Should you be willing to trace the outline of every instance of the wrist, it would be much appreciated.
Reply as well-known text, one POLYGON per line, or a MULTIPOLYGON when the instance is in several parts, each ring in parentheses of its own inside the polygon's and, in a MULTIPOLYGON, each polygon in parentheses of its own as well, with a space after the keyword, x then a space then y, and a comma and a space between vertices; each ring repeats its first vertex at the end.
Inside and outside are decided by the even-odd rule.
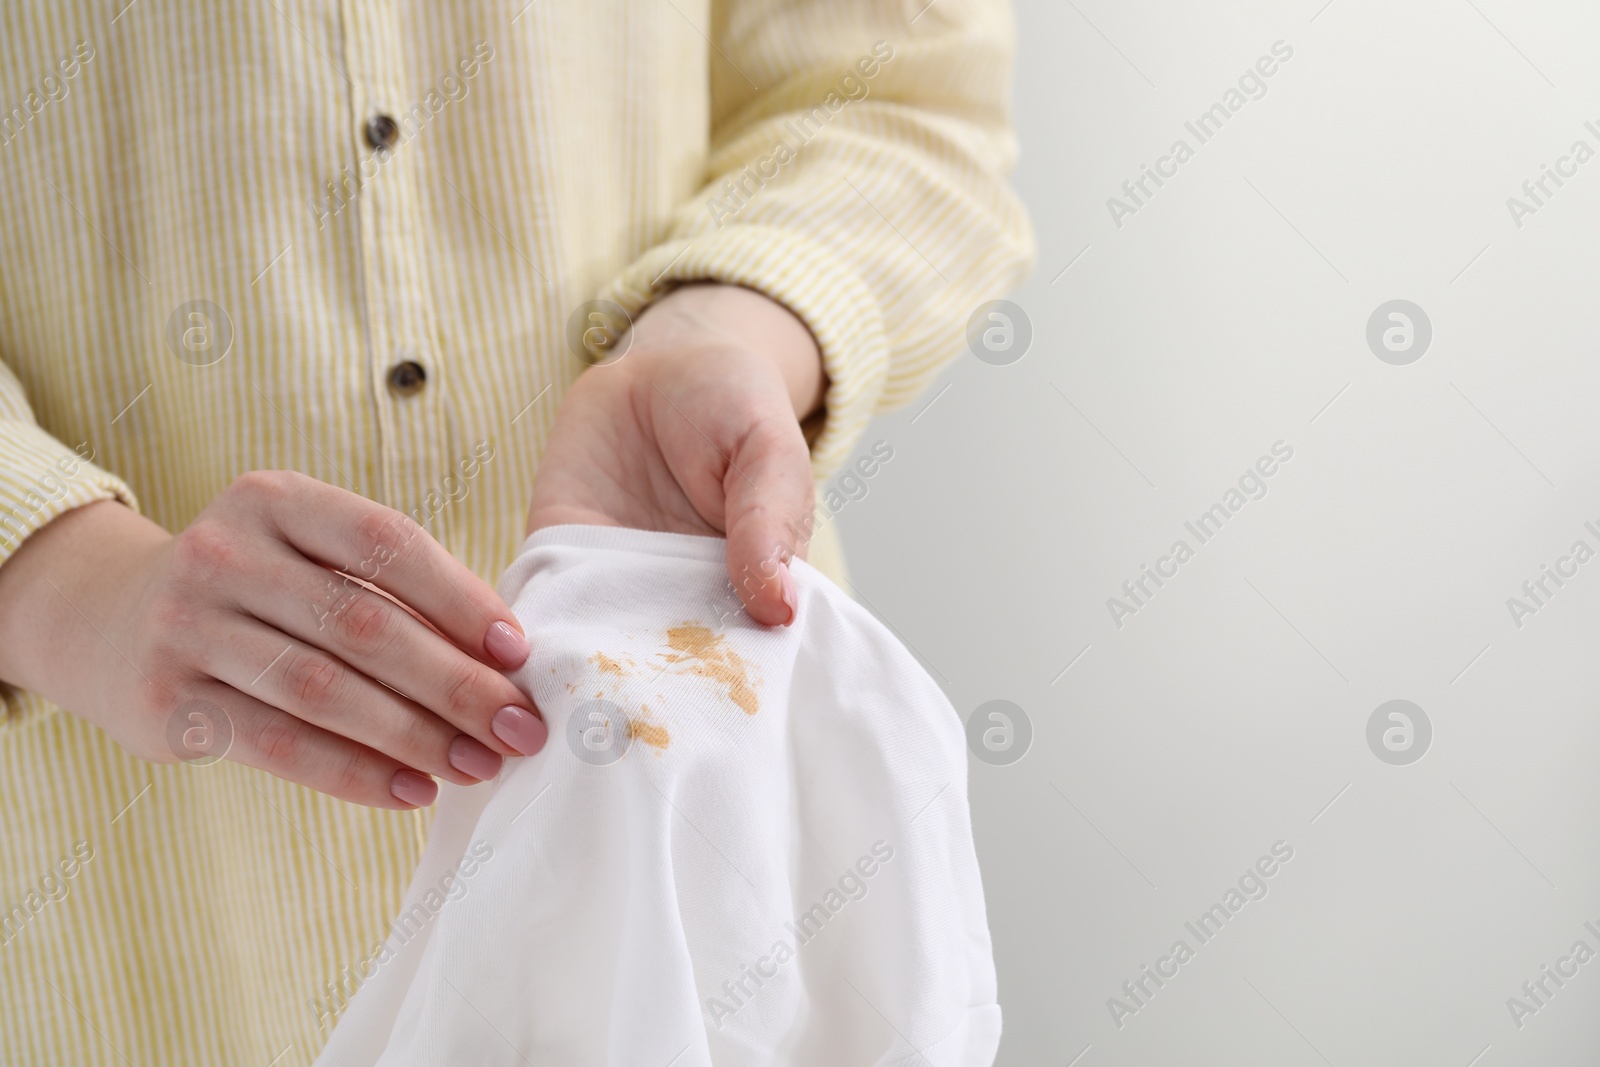
POLYGON ((688 342, 703 344, 708 335, 757 355, 771 363, 783 378, 796 420, 802 422, 822 409, 827 382, 819 348, 807 325, 783 305, 754 290, 735 285, 705 282, 682 285, 647 308, 634 327, 634 344, 642 344, 647 350, 672 349, 688 342))
POLYGON ((66 707, 85 710, 99 699, 89 666, 121 655, 105 643, 122 641, 114 621, 123 616, 136 589, 126 579, 171 536, 160 526, 117 501, 104 500, 86 504, 63 513, 29 535, 0 568, 0 679, 44 696, 66 707))

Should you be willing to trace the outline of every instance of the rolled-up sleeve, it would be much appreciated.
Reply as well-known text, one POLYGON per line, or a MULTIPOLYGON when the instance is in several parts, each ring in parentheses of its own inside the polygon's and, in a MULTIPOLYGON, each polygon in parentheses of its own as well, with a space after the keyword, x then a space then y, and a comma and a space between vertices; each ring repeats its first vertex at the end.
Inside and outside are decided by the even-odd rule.
POLYGON ((711 280, 753 288, 781 303, 808 325, 819 346, 828 378, 823 426, 813 442, 814 472, 825 478, 845 459, 872 415, 910 402, 961 349, 967 320, 975 308, 1017 284, 1033 265, 1035 250, 1029 217, 1006 180, 1017 153, 1011 121, 1011 64, 1015 36, 1008 4, 994 0, 936 0, 930 5, 828 0, 797 4, 770 0, 719 0, 711 8, 712 131, 705 186, 677 210, 671 232, 626 268, 601 295, 633 314, 682 281, 711 280))
POLYGON ((93 450, 85 441, 75 448, 57 439, 36 423, 20 380, 0 361, 0 566, 4 564, 30 534, 69 509, 99 500, 116 499, 136 510, 140 507, 133 491, 122 479, 93 463, 93 450))

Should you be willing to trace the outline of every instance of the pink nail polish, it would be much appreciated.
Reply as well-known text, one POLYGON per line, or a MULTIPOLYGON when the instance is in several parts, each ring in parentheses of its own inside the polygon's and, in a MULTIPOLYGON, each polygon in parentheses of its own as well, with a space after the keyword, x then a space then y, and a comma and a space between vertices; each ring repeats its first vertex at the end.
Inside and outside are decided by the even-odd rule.
POLYGON ((524 755, 532 755, 539 751, 547 741, 548 729, 543 720, 525 709, 514 706, 506 706, 498 710, 491 719, 491 727, 495 736, 516 751, 524 755))
POLYGON ((511 669, 520 666, 530 655, 530 647, 526 637, 505 621, 497 621, 489 627, 484 640, 485 650, 506 668, 511 669))
POLYGON ((438 786, 431 777, 409 769, 403 769, 395 773, 391 781, 391 792, 397 799, 417 807, 425 807, 434 803, 438 793, 438 786))
POLYGON ((783 624, 787 626, 794 621, 794 617, 800 613, 800 597, 795 593, 794 584, 794 575, 789 573, 789 566, 786 562, 783 566, 783 603, 789 608, 789 620, 783 624))
POLYGON ((468 735, 462 734, 454 738, 448 749, 448 761, 455 769, 480 781, 488 781, 498 774, 503 762, 502 757, 468 735))

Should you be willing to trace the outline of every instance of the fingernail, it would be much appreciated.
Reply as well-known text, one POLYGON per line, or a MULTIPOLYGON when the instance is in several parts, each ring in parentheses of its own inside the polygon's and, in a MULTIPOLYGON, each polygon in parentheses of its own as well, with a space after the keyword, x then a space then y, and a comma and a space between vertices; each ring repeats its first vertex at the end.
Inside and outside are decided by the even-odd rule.
POLYGON ((790 615, 785 625, 792 624, 797 614, 797 596, 795 584, 788 565, 782 565, 781 570, 781 598, 783 602, 790 610, 790 615))
POLYGON ((524 635, 504 621, 498 621, 489 627, 484 640, 485 649, 506 668, 514 668, 519 666, 529 657, 531 649, 524 635))
POLYGON ((409 769, 402 769, 394 774, 391 783, 391 792, 397 799, 417 807, 425 807, 433 804, 437 796, 438 788, 436 782, 428 776, 409 769))
POLYGON ((525 709, 514 706, 504 706, 495 713, 491 721, 492 730, 496 737, 521 754, 531 755, 539 751, 545 744, 548 734, 547 726, 542 719, 525 709))
POLYGON ((461 733, 456 736, 449 746, 448 761, 453 768, 480 781, 486 781, 496 776, 502 766, 502 757, 471 737, 461 733))

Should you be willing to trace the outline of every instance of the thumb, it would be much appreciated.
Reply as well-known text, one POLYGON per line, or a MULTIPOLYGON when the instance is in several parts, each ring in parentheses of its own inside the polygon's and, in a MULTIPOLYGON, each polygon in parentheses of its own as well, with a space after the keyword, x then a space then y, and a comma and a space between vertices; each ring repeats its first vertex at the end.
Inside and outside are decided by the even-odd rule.
POLYGON ((790 418, 764 419, 757 424, 733 453, 724 484, 728 572, 735 590, 752 618, 765 625, 789 625, 797 612, 797 592, 788 564, 795 557, 804 558, 813 529, 814 484, 809 450, 797 422, 790 418))

